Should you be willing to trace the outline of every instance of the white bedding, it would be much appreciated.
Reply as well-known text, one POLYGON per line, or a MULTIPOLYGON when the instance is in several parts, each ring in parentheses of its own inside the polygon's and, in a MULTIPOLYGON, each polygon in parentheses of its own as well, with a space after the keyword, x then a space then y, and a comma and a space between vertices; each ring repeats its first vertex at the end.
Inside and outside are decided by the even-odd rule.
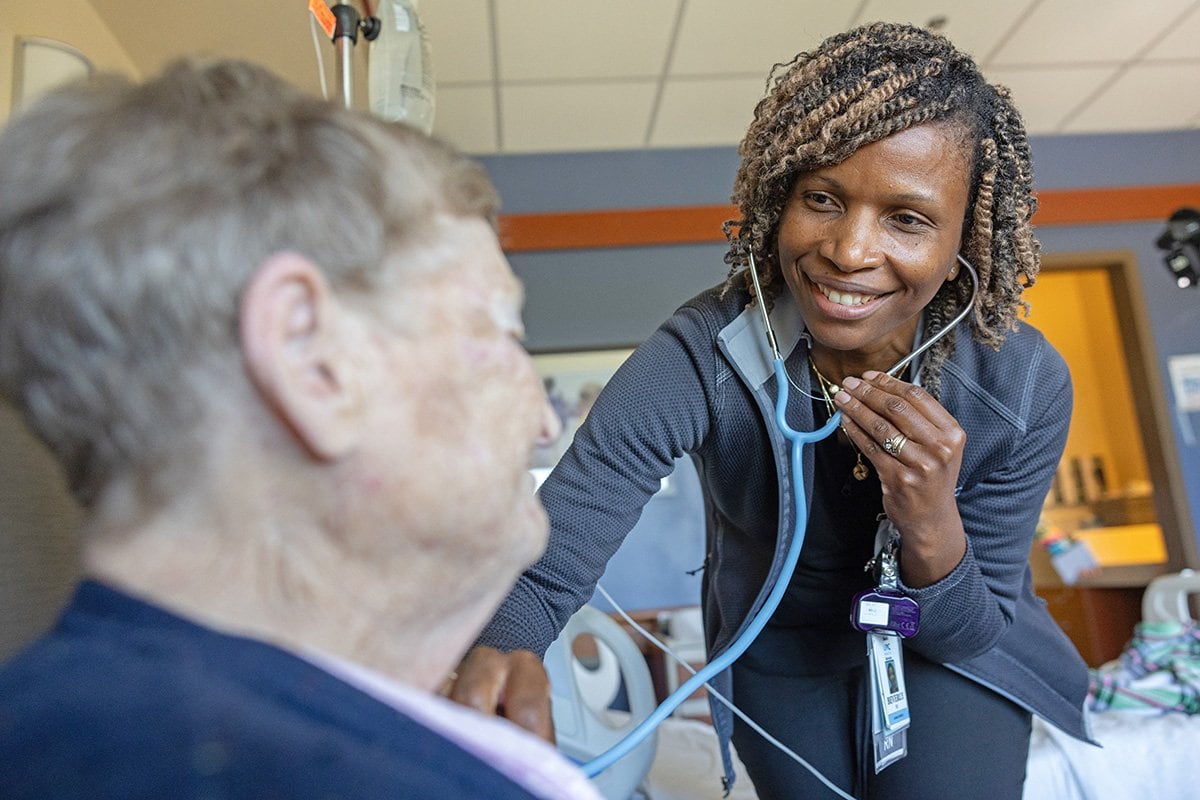
MULTIPOLYGON (((1100 747, 1076 740, 1034 718, 1023 800, 1200 800, 1200 715, 1111 710, 1090 715, 1093 734, 1100 747)), ((673 716, 660 725, 655 756, 649 771, 634 798, 641 800, 716 800, 723 797, 721 765, 716 736, 708 723, 673 716)), ((1200 593, 1200 574, 1187 570, 1177 575, 1165 576, 1152 582, 1142 603, 1145 620, 1180 619, 1189 621, 1187 596, 1200 593)), ((728 800, 756 800, 756 794, 735 753, 738 778, 728 800)), ((641 655, 635 652, 630 659, 641 664, 641 655)), ((987 798, 986 789, 981 787, 980 798, 987 798)))
MULTIPOLYGON (((642 784, 637 800, 718 800, 723 797, 722 780, 723 773, 715 732, 710 724, 690 719, 674 717, 665 720, 659 727, 658 746, 655 759, 648 774, 642 784)), ((734 754, 737 779, 726 800, 756 800, 757 796, 743 767, 734 754)))
MULTIPOLYGON (((1023 800, 1198 800, 1200 791, 1200 717, 1177 714, 1148 715, 1130 712, 1110 712, 1092 715, 1093 734, 1103 748, 1077 741, 1035 718, 1023 800)), ((715 800, 722 798, 721 769, 714 732, 707 723, 671 717, 660 726, 657 755, 636 799, 649 800, 715 800)), ((754 789, 739 762, 738 778, 728 800, 756 800, 754 789)))
POLYGON ((1195 800, 1200 794, 1200 717, 1173 713, 1148 715, 1140 712, 1109 711, 1091 716, 1094 738, 1103 745, 1098 747, 1081 742, 1035 719, 1023 800, 1195 800))

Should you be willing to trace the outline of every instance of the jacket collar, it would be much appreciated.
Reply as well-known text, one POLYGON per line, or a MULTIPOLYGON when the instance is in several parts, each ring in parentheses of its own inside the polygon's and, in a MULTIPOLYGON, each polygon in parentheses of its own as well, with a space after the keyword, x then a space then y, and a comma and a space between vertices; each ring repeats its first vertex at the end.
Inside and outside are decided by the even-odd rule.
MULTIPOLYGON (((718 333, 718 339, 723 345, 727 356, 753 389, 759 389, 774 375, 773 358, 761 318, 761 314, 755 305, 747 304, 737 316, 718 333)), ((785 362, 802 339, 810 349, 813 342, 796 305, 785 298, 780 298, 768 315, 785 362)), ((920 356, 908 366, 909 381, 920 386, 920 356)), ((924 312, 918 322, 913 349, 922 344, 924 328, 924 312)))
MULTIPOLYGON (((722 344, 729 359, 753 389, 759 389, 774 375, 773 358, 758 308, 748 303, 735 318, 718 333, 718 339, 722 344)), ((785 299, 775 304, 769 315, 779 348, 785 360, 802 339, 811 345, 811 339, 805 330, 803 321, 794 303, 785 299)))

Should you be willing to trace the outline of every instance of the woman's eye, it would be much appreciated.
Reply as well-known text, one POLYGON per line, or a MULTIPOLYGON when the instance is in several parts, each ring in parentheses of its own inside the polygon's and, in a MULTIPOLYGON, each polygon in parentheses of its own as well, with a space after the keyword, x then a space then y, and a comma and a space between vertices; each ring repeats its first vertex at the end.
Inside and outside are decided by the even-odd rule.
POLYGON ((921 227, 926 224, 923 218, 916 215, 907 213, 898 213, 893 218, 900 226, 913 229, 921 227))
POLYGON ((810 192, 805 195, 806 200, 811 207, 822 209, 833 207, 835 204, 833 198, 826 194, 818 192, 810 192))

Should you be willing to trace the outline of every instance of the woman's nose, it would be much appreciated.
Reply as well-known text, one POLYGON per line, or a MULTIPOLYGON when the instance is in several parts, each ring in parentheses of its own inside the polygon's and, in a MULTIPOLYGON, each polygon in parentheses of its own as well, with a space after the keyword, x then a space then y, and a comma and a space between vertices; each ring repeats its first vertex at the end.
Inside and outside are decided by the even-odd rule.
POLYGON ((835 222, 829 224, 825 232, 825 237, 819 249, 822 256, 835 264, 840 271, 849 272, 880 266, 884 260, 880 239, 881 232, 869 213, 847 213, 835 222))

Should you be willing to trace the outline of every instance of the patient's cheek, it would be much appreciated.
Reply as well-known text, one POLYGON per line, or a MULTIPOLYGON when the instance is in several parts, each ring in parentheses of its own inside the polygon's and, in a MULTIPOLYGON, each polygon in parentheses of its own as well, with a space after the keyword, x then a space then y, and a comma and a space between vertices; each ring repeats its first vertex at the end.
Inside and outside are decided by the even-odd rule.
POLYGON ((463 355, 466 362, 471 368, 479 370, 498 370, 515 362, 513 354, 515 349, 511 343, 499 341, 491 341, 475 338, 466 340, 463 349, 463 355))

